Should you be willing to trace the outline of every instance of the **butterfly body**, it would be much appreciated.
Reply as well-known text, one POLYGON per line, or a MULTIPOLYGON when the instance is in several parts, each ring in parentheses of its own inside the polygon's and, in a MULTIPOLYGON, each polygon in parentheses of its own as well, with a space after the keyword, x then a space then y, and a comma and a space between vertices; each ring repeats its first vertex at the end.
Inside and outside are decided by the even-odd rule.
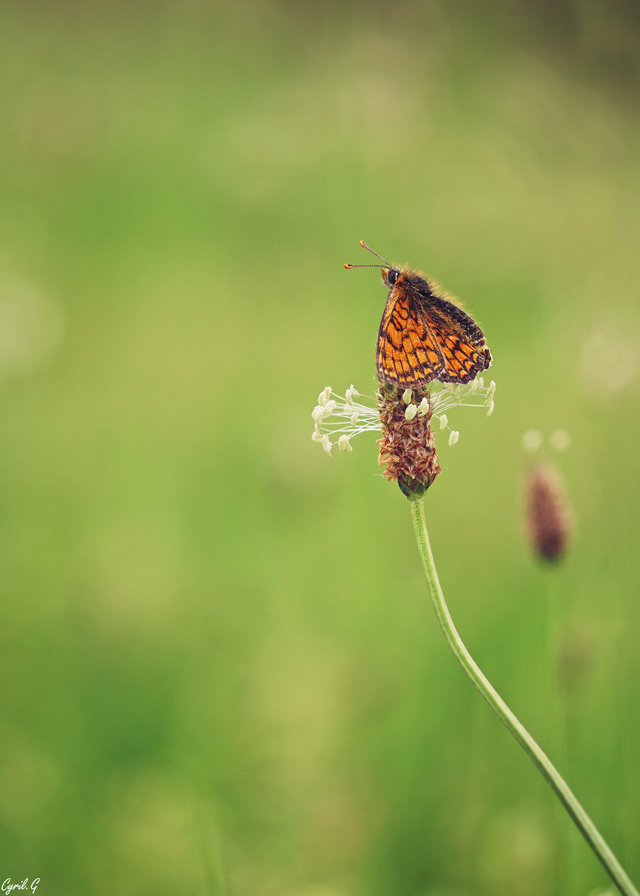
POLYGON ((438 287, 417 271, 389 266, 382 268, 382 279, 389 292, 378 334, 376 357, 378 376, 383 382, 404 387, 423 385, 435 380, 452 383, 468 383, 491 364, 491 355, 481 329, 465 311, 453 302, 437 294, 438 287))

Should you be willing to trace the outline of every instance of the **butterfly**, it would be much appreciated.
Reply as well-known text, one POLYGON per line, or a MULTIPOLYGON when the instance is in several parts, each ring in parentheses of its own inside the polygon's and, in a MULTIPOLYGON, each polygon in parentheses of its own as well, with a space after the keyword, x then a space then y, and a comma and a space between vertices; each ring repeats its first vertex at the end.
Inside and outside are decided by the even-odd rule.
POLYGON ((403 387, 422 386, 434 380, 451 383, 468 383, 490 366, 492 358, 481 329, 457 304, 437 294, 438 286, 420 273, 410 269, 391 265, 361 241, 360 245, 380 259, 384 265, 359 265, 345 264, 345 268, 364 267, 381 267, 383 284, 389 291, 381 322, 377 340, 376 363, 379 380, 386 383, 403 387))

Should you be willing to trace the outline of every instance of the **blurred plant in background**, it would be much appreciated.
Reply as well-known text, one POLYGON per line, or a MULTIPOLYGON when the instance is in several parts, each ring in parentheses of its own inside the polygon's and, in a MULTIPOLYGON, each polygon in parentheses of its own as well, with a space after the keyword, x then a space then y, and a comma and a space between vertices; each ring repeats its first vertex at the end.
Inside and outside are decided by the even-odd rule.
POLYGON ((561 560, 568 548, 571 535, 572 524, 568 500, 564 486, 556 469, 548 463, 539 462, 529 470, 527 485, 527 505, 526 509, 528 532, 532 549, 541 559, 551 562, 561 560))

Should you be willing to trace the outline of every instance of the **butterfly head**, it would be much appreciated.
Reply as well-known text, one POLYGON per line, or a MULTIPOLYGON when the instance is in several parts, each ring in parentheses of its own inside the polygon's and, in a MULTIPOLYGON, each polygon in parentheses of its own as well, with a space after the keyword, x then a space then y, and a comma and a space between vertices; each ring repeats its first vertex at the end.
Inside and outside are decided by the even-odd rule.
POLYGON ((427 296, 431 295, 431 286, 425 277, 418 272, 402 267, 392 265, 362 241, 359 244, 380 259, 383 264, 344 264, 345 268, 364 267, 380 267, 383 285, 390 291, 397 287, 400 291, 403 287, 427 296))
POLYGON ((394 267, 382 267, 381 270, 382 280, 383 284, 386 288, 391 289, 395 286, 398 280, 402 278, 402 273, 401 269, 394 267))

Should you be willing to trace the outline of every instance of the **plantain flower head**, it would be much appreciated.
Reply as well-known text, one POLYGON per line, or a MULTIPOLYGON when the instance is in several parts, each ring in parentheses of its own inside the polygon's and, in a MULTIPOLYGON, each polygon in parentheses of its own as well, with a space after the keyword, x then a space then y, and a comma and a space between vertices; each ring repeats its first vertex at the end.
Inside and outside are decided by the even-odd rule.
POLYGON ((423 495, 440 472, 435 443, 437 433, 448 432, 448 445, 453 446, 458 440, 460 433, 449 426, 448 412, 459 406, 485 407, 488 416, 493 413, 495 386, 493 380, 487 387, 480 377, 466 385, 433 383, 408 389, 380 382, 376 397, 361 396, 353 386, 346 390, 344 399, 328 387, 321 392, 312 414, 315 426, 312 437, 330 456, 335 445, 342 451, 352 451, 351 440, 358 434, 368 431, 379 432, 379 466, 384 467, 384 477, 396 482, 405 495, 423 495))

